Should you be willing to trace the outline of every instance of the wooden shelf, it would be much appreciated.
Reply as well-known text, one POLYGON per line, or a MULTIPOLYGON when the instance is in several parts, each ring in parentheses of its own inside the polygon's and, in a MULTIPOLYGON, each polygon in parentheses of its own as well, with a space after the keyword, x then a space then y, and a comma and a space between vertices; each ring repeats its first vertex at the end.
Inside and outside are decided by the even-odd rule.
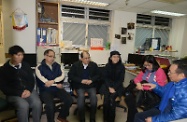
POLYGON ((58 25, 58 23, 54 22, 38 22, 38 24, 45 24, 54 25, 58 25))
POLYGON ((44 3, 49 4, 58 4, 58 2, 54 2, 46 1, 40 1, 38 2, 42 3, 46 4, 44 3))
MULTIPOLYGON (((58 16, 59 12, 59 4, 58 0, 54 1, 56 0, 51 1, 47 0, 37 0, 37 1, 36 5, 37 9, 38 10, 38 6, 39 8, 40 6, 39 11, 37 11, 36 15, 37 15, 37 28, 44 28, 48 30, 49 31, 48 29, 51 28, 56 29, 56 32, 54 30, 55 35, 56 33, 55 43, 56 44, 50 43, 51 46, 55 45, 59 45, 58 38, 59 40, 59 14, 58 16)), ((45 42, 48 46, 50 44, 46 43, 48 42, 48 40, 46 37, 46 42, 45 42)), ((49 34, 49 35, 51 34, 47 33, 45 34, 49 34)), ((38 39, 37 42, 39 42, 38 39)), ((43 36, 42 38, 44 38, 43 36)))

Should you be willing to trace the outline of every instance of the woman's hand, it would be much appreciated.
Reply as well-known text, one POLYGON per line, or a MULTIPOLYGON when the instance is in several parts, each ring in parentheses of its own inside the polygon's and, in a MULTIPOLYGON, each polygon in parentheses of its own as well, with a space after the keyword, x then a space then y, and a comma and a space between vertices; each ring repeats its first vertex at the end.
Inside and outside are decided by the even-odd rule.
POLYGON ((141 83, 137 83, 136 85, 136 89, 141 90, 143 90, 143 85, 142 87, 141 83))
POLYGON ((152 118, 150 117, 148 117, 144 120, 147 122, 152 122, 152 118))

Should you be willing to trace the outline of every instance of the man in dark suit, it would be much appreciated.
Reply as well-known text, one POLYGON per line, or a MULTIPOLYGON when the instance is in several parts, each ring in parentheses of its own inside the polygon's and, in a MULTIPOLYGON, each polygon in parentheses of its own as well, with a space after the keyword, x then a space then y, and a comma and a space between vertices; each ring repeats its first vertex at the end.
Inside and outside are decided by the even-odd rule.
POLYGON ((81 60, 73 64, 73 65, 70 70, 68 74, 69 78, 71 81, 73 86, 76 91, 78 97, 77 101, 79 114, 80 120, 80 122, 85 122, 85 113, 84 108, 85 92, 89 94, 91 106, 90 113, 90 122, 95 122, 95 117, 97 104, 96 89, 96 83, 99 77, 98 67, 97 64, 91 61, 90 60, 90 54, 84 50, 81 54, 81 60))

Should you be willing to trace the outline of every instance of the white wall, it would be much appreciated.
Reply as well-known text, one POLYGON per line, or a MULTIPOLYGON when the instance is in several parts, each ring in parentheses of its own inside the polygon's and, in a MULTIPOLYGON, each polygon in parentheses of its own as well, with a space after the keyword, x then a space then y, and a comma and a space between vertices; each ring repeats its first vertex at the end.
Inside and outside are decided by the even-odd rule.
POLYGON ((186 17, 184 26, 185 28, 184 29, 183 40, 181 48, 181 51, 180 56, 182 57, 187 56, 187 19, 186 17))
POLYGON ((179 57, 185 57, 183 56, 187 55, 187 47, 186 49, 187 41, 187 18, 176 18, 172 20, 172 28, 170 34, 169 41, 169 45, 172 45, 173 50, 178 50, 178 52, 173 55, 179 57))
POLYGON ((123 63, 126 59, 127 61, 128 53, 132 53, 134 52, 135 36, 135 29, 131 30, 126 31, 129 32, 130 32, 134 34, 133 39, 134 40, 126 40, 127 43, 125 44, 121 44, 121 39, 119 40, 120 39, 115 39, 115 34, 120 34, 121 36, 121 28, 123 27, 127 28, 127 23, 131 22, 136 23, 136 18, 137 14, 136 13, 121 11, 116 11, 118 10, 114 11, 113 11, 112 15, 111 26, 111 38, 110 36, 111 42, 111 48, 118 48, 115 50, 117 50, 123 55, 121 55, 123 63))
POLYGON ((4 15, 4 20, 5 44, 5 52, 8 52, 8 48, 13 45, 18 45, 22 46, 26 53, 35 53, 36 51, 36 1, 34 0, 3 0, 2 3, 3 7, 2 7, 4 15), (28 22, 28 26, 25 30, 21 31, 13 30, 10 16, 16 9, 20 9, 26 13, 27 14, 28 22))

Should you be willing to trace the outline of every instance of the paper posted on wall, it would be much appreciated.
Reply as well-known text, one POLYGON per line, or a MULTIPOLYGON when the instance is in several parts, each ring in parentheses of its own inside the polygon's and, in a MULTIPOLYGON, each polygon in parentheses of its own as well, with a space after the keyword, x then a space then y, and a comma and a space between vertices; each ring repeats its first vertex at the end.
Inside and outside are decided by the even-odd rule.
POLYGON ((91 41, 90 46, 92 50, 103 50, 103 39, 101 38, 91 38, 91 41))

